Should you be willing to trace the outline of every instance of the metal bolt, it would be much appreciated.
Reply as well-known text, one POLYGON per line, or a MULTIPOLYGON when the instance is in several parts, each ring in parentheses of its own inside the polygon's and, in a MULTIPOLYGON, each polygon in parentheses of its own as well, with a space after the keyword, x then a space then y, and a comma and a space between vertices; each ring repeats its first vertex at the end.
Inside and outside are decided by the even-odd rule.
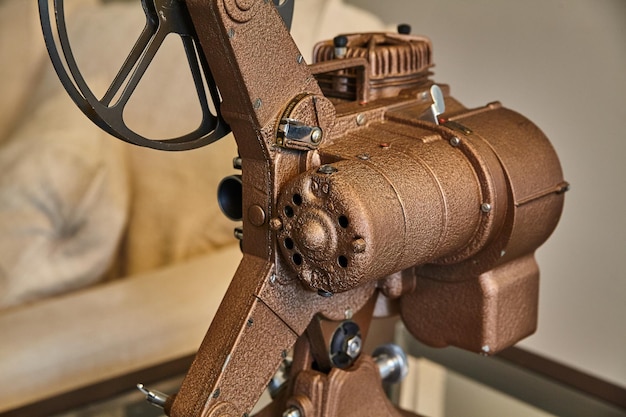
POLYGON ((458 137, 453 137, 449 140, 450 146, 451 144, 454 148, 455 147, 459 146, 461 141, 460 140, 458 137))
POLYGON ((262 105, 262 100, 259 98, 258 98, 254 101, 253 106, 255 110, 259 110, 262 105))
POLYGON ((355 335, 346 341, 346 353, 350 358, 355 359, 360 355, 362 347, 362 340, 359 335, 355 335))
POLYGON ((366 114, 360 113, 356 116, 356 122, 358 126, 361 126, 365 124, 367 120, 366 114))
POLYGON ((489 213, 492 209, 492 208, 491 204, 487 203, 483 203, 481 206, 481 211, 485 213, 489 213))

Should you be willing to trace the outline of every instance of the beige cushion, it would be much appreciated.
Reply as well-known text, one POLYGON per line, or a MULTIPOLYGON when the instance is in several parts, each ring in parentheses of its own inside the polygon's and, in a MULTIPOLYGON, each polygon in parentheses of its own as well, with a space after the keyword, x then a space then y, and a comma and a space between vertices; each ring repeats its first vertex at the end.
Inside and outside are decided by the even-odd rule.
MULTIPOLYGON (((102 280, 106 276, 127 276, 151 270, 207 253, 234 242, 232 231, 236 224, 226 219, 219 210, 216 197, 217 185, 223 177, 234 172, 231 161, 237 152, 232 136, 199 150, 173 153, 131 146, 109 137, 83 116, 67 96, 45 56, 34 3, 20 0, 5 0, 0 6, 0 23, 11 23, 0 27, 1 57, 3 62, 14 62, 15 66, 1 66, 7 77, 0 77, 0 91, 9 91, 0 96, 0 147, 0 308, 63 292, 102 280), (27 36, 8 36, 22 26, 28 28, 27 36)), ((68 20, 73 51, 83 74, 98 95, 105 91, 143 27, 145 18, 139 2, 98 4, 94 1, 66 0, 70 10, 68 20)), ((179 41, 173 36, 159 52, 131 100, 126 114, 128 125, 151 137, 167 137, 195 124, 199 119, 194 90, 183 83, 190 75, 179 41)), ((293 36, 307 56, 317 39, 335 36, 339 31, 380 30, 383 26, 372 16, 337 0, 297 0, 293 36)))

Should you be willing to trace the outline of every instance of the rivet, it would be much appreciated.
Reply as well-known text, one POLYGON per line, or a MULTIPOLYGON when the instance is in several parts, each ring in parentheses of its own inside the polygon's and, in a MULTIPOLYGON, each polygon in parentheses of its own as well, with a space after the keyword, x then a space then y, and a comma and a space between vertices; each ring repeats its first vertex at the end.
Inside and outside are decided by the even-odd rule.
POLYGON ((367 119, 366 115, 362 113, 359 113, 356 117, 356 122, 358 126, 360 126, 364 125, 367 119))
POLYGON ((234 233, 233 231, 234 237, 238 240, 243 240, 243 229, 239 227, 235 227, 237 228, 234 228, 234 233))
POLYGON ((492 208, 491 204, 487 203, 483 203, 481 206, 481 211, 485 213, 489 213, 492 209, 492 208))
POLYGON ((266 217, 265 212, 261 206, 255 204, 249 207, 248 212, 248 218, 251 224, 255 226, 261 226, 265 223, 266 217))
POLYGON ((311 140, 314 144, 318 144, 321 141, 322 137, 322 130, 318 127, 314 127, 311 134, 311 140))
POLYGON ((262 100, 259 98, 258 98, 254 101, 253 106, 255 110, 259 110, 262 105, 262 100))
POLYGON ((232 28, 230 28, 227 33, 228 37, 232 39, 235 35, 235 30, 232 28))
POLYGON ((298 54, 297 58, 297 62, 300 64, 302 64, 304 61, 304 57, 300 54, 298 54))
POLYGON ((272 274, 269 279, 269 280, 271 284, 275 284, 276 280, 276 275, 274 274, 272 274))
POLYGON ((217 398, 219 397, 220 393, 220 389, 218 388, 213 392, 212 397, 216 399, 217 398))
POLYGON ((460 145, 460 139, 457 137, 452 137, 449 141, 450 145, 454 147, 456 147, 460 145))

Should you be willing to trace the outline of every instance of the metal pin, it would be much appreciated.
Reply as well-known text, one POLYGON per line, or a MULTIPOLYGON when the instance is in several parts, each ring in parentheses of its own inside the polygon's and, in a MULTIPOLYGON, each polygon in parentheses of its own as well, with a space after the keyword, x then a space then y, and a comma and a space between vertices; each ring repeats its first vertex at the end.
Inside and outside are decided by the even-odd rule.
POLYGON ((161 392, 157 391, 152 391, 148 389, 142 384, 137 384, 137 389, 139 389, 146 397, 147 402, 153 405, 162 409, 164 408, 166 403, 170 398, 169 396, 161 392))

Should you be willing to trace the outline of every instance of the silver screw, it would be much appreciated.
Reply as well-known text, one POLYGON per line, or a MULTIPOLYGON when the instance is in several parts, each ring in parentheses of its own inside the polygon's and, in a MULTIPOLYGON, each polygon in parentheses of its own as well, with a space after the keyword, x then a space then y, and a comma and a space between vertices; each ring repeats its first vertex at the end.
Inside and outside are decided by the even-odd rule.
POLYGON ((228 37, 232 39, 235 35, 235 30, 232 28, 231 27, 228 31, 228 37))
POLYGON ((262 100, 259 98, 258 98, 254 101, 253 106, 255 110, 258 110, 262 105, 262 100))
POLYGON ((483 203, 481 206, 481 211, 485 213, 489 213, 492 209, 492 208, 491 204, 487 203, 483 203))
POLYGON ((357 155, 357 159, 358 158, 362 160, 369 160, 371 155, 363 153, 365 154, 361 154, 357 155))
POLYGON ((300 64, 302 64, 304 61, 304 57, 300 54, 298 54, 297 58, 297 62, 300 64))
POLYGON ((460 145, 460 139, 457 137, 452 137, 449 141, 450 145, 453 145, 451 146, 456 147, 460 145))
POLYGON ((360 126, 364 125, 367 119, 366 115, 362 113, 359 113, 356 117, 356 122, 358 126, 360 126))

